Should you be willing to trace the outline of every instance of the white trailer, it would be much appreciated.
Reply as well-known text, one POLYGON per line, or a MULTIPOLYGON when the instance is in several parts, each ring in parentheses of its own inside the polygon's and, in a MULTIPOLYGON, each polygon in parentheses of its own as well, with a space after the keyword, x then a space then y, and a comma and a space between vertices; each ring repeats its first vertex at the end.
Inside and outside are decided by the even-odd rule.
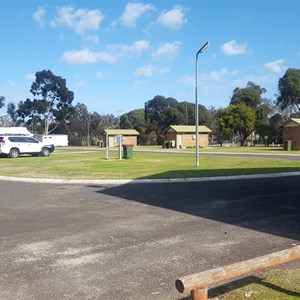
POLYGON ((54 146, 68 146, 68 135, 58 134, 54 134, 56 135, 37 135, 36 138, 37 139, 42 142, 46 144, 54 144, 54 146))

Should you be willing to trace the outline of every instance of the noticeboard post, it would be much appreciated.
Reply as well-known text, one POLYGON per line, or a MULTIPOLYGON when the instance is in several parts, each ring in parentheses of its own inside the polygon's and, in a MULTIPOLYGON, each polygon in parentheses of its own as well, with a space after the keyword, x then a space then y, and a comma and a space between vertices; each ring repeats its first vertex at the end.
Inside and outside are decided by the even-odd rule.
POLYGON ((109 140, 108 135, 108 128, 104 131, 106 131, 106 143, 105 141, 106 147, 106 160, 110 159, 109 158, 109 154, 108 149, 109 145, 108 144, 109 140))
POLYGON ((119 158, 121 161, 122 157, 122 148, 121 146, 124 139, 122 135, 118 135, 115 137, 115 141, 118 143, 119 149, 119 158))

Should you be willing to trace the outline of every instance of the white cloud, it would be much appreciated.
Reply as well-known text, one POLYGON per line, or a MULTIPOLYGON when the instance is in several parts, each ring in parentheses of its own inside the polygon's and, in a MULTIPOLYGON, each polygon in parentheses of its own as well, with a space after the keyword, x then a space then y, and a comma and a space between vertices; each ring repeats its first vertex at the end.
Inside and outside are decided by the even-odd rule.
POLYGON ((239 72, 237 71, 231 71, 231 72, 226 69, 227 68, 223 68, 219 71, 213 71, 211 72, 209 78, 215 80, 219 80, 227 76, 232 76, 237 74, 239 72))
POLYGON ((143 67, 136 68, 136 72, 135 72, 137 76, 142 77, 150 77, 155 73, 161 75, 162 75, 170 71, 168 68, 160 68, 160 67, 149 64, 150 65, 141 66, 143 67))
POLYGON ((87 49, 83 49, 85 50, 73 51, 68 51, 64 53, 63 58, 64 61, 69 64, 87 64, 104 62, 113 63, 116 61, 115 57, 107 53, 103 52, 94 52, 87 49))
POLYGON ((99 36, 97 34, 91 35, 93 34, 89 35, 88 35, 83 38, 85 40, 83 41, 90 42, 96 44, 100 43, 99 42, 99 36))
POLYGON ((247 44, 239 44, 235 41, 237 40, 233 40, 226 42, 222 47, 223 53, 227 55, 239 55, 246 54, 247 46, 247 44))
POLYGON ((14 81, 10 80, 6 81, 6 82, 9 86, 14 87, 16 86, 16 83, 14 81))
POLYGON ((139 76, 151 77, 153 74, 155 70, 155 66, 151 65, 147 65, 140 67, 136 69, 136 75, 139 76))
POLYGON ((154 9, 154 8, 151 4, 135 3, 129 2, 126 6, 123 14, 121 18, 121 24, 127 27, 135 27, 138 18, 139 18, 143 15, 149 11, 155 10, 154 9))
POLYGON ((43 7, 38 7, 38 9, 33 13, 33 17, 36 22, 42 27, 44 27, 45 24, 44 19, 46 12, 45 8, 43 7))
POLYGON ((148 84, 147 80, 136 80, 135 82, 134 80, 134 85, 137 87, 141 88, 142 87, 146 87, 148 84))
POLYGON ((100 71, 99 71, 96 73, 96 77, 100 79, 103 78, 103 73, 100 71))
POLYGON ((244 87, 246 86, 248 82, 254 82, 257 84, 266 84, 273 83, 277 82, 278 78, 274 76, 270 75, 265 75, 259 76, 249 75, 237 79, 232 82, 233 86, 237 87, 244 87))
POLYGON ((112 21, 110 25, 106 29, 107 32, 115 32, 116 31, 117 23, 116 21, 112 21))
POLYGON ((133 55, 138 55, 142 52, 150 48, 150 42, 146 40, 137 40, 139 41, 135 41, 131 46, 126 46, 122 47, 125 51, 126 54, 133 55))
POLYGON ((156 22, 161 26, 169 28, 173 30, 177 30, 181 28, 187 21, 186 16, 185 18, 186 9, 181 6, 176 6, 171 10, 167 11, 163 11, 158 18, 156 22))
POLYGON ((256 77, 254 81, 253 79, 253 82, 257 82, 263 84, 271 83, 275 83, 278 82, 278 78, 274 76, 268 75, 261 75, 263 76, 256 77))
POLYGON ((153 57, 155 59, 171 59, 178 55, 178 54, 180 50, 181 43, 179 42, 175 42, 171 43, 166 43, 162 45, 161 44, 155 52, 154 50, 153 57))
MULTIPOLYGON (((211 73, 207 74, 201 73, 199 77, 199 83, 210 80, 219 81, 229 76, 234 76, 239 72, 237 71, 229 71, 225 68, 223 68, 219 71, 212 71, 211 73)), ((195 77, 190 75, 185 75, 176 81, 179 83, 185 85, 191 86, 195 86, 195 77)))
MULTIPOLYGON (((100 10, 93 10, 81 9, 75 10, 72 6, 69 5, 58 8, 57 15, 55 19, 51 21, 50 26, 55 27, 61 25, 69 28, 79 35, 84 37, 87 32, 93 31, 97 31, 99 28, 101 23, 104 18, 104 16, 100 10)), ((93 39, 95 39, 95 35, 94 37, 93 39)))
POLYGON ((176 81, 178 82, 178 83, 189 86, 195 86, 195 77, 190 75, 184 75, 176 81))
POLYGON ((29 81, 35 81, 36 79, 35 73, 30 73, 32 74, 27 74, 25 75, 25 79, 29 81))
POLYGON ((161 75, 165 74, 170 72, 170 69, 168 68, 156 68, 158 74, 161 75))
POLYGON ((114 56, 118 58, 127 58, 125 59, 135 58, 141 54, 142 52, 147 51, 150 47, 150 42, 146 40, 139 40, 134 42, 130 45, 120 44, 114 44, 106 46, 106 51, 114 56))
POLYGON ((76 82, 76 86, 79 87, 83 87, 85 84, 84 80, 79 80, 76 82))
POLYGON ((279 73, 283 72, 282 64, 284 63, 284 60, 280 59, 281 60, 272 61, 274 62, 267 63, 264 65, 266 69, 274 73, 279 73))
POLYGON ((63 58, 64 61, 69 64, 87 64, 98 63, 102 62, 115 63, 119 59, 128 59, 135 58, 141 54, 142 52, 147 50, 150 46, 150 42, 145 40, 136 41, 132 45, 117 44, 107 45, 104 51, 90 51, 89 49, 85 49, 76 51, 68 51, 64 53, 63 58))

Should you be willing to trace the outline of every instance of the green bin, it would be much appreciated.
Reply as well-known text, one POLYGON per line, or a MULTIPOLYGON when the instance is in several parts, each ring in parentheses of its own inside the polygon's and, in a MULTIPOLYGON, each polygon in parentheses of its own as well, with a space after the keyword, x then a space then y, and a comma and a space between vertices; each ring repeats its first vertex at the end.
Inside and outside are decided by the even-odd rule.
POLYGON ((172 148, 172 142, 166 142, 166 148, 168 149, 172 148))
POLYGON ((283 149, 286 151, 291 151, 292 141, 293 140, 285 140, 284 142, 283 149))
POLYGON ((133 147, 133 145, 123 145, 123 158, 126 159, 132 159, 133 147))

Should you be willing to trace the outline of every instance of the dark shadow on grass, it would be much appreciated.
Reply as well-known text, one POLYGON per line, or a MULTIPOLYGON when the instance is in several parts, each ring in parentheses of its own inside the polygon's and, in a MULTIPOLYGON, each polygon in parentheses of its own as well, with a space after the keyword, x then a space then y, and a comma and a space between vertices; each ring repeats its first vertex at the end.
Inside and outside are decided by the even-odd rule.
POLYGON ((148 176, 140 177, 137 179, 158 179, 181 178, 194 178, 205 177, 228 176, 252 175, 261 174, 270 174, 292 172, 300 172, 300 167, 286 167, 278 168, 272 167, 274 168, 258 168, 248 169, 250 168, 245 169, 241 168, 231 169, 213 169, 205 170, 201 169, 201 170, 195 168, 194 170, 173 170, 162 173, 155 174, 148 176))
POLYGON ((285 294, 292 297, 300 297, 300 293, 296 291, 292 291, 281 287, 277 285, 267 282, 262 278, 255 276, 251 275, 244 278, 233 281, 219 286, 211 289, 209 291, 209 297, 212 298, 218 297, 226 293, 228 293, 237 289, 239 289, 251 284, 255 284, 263 286, 271 290, 279 292, 283 294, 285 294))
MULTIPOLYGON (((138 202, 196 216, 250 229, 300 241, 300 176, 285 176, 281 177, 239 180, 226 180, 195 182, 178 183, 134 184, 132 183, 123 185, 99 188, 98 193, 104 194, 138 202)), ((172 177, 181 178, 184 171, 174 171, 165 173, 155 177, 167 178, 172 177)), ((201 176, 208 176, 213 174, 213 171, 194 171, 201 172, 201 176)), ((242 174, 245 170, 241 169, 235 171, 232 175, 242 174)), ((298 171, 298 168, 290 168, 289 171, 298 171)), ((272 169, 271 171, 278 171, 282 171, 279 169, 272 169)), ((258 174, 262 170, 256 170, 258 174)))
MULTIPOLYGON (((286 289, 279 286, 266 281, 262 278, 261 278, 257 276, 251 275, 246 277, 229 282, 210 289, 208 289, 208 295, 209 299, 212 299, 220 297, 225 294, 245 287, 251 284, 255 284, 263 286, 271 290, 284 294, 288 296, 300 298, 300 294, 299 292, 286 289)), ((179 300, 190 300, 191 298, 190 296, 186 296, 184 297, 177 299, 179 300)), ((252 299, 251 298, 252 295, 250 293, 248 298, 252 299)), ((246 296, 242 295, 242 298, 246 298, 246 296)))
MULTIPOLYGON (((284 151, 282 147, 266 147, 268 148, 264 148, 260 149, 260 151, 269 152, 279 152, 284 151)), ((290 154, 291 153, 296 154, 300 154, 298 150, 298 152, 296 151, 285 151, 286 154, 290 154)))
MULTIPOLYGON (((300 160, 300 153, 294 153, 288 152, 291 154, 299 154, 297 155, 287 155, 282 153, 278 153, 278 154, 272 156, 269 152, 269 154, 265 153, 248 153, 246 152, 242 153, 226 152, 228 153, 223 152, 219 153, 215 152, 214 153, 206 152, 202 152, 204 153, 200 153, 200 159, 201 161, 201 156, 216 156, 231 157, 229 156, 237 157, 241 157, 246 158, 244 157, 255 158, 265 158, 270 159, 274 158, 276 159, 295 160, 300 160)), ((194 153, 190 153, 188 154, 193 154, 194 156, 194 153)))

